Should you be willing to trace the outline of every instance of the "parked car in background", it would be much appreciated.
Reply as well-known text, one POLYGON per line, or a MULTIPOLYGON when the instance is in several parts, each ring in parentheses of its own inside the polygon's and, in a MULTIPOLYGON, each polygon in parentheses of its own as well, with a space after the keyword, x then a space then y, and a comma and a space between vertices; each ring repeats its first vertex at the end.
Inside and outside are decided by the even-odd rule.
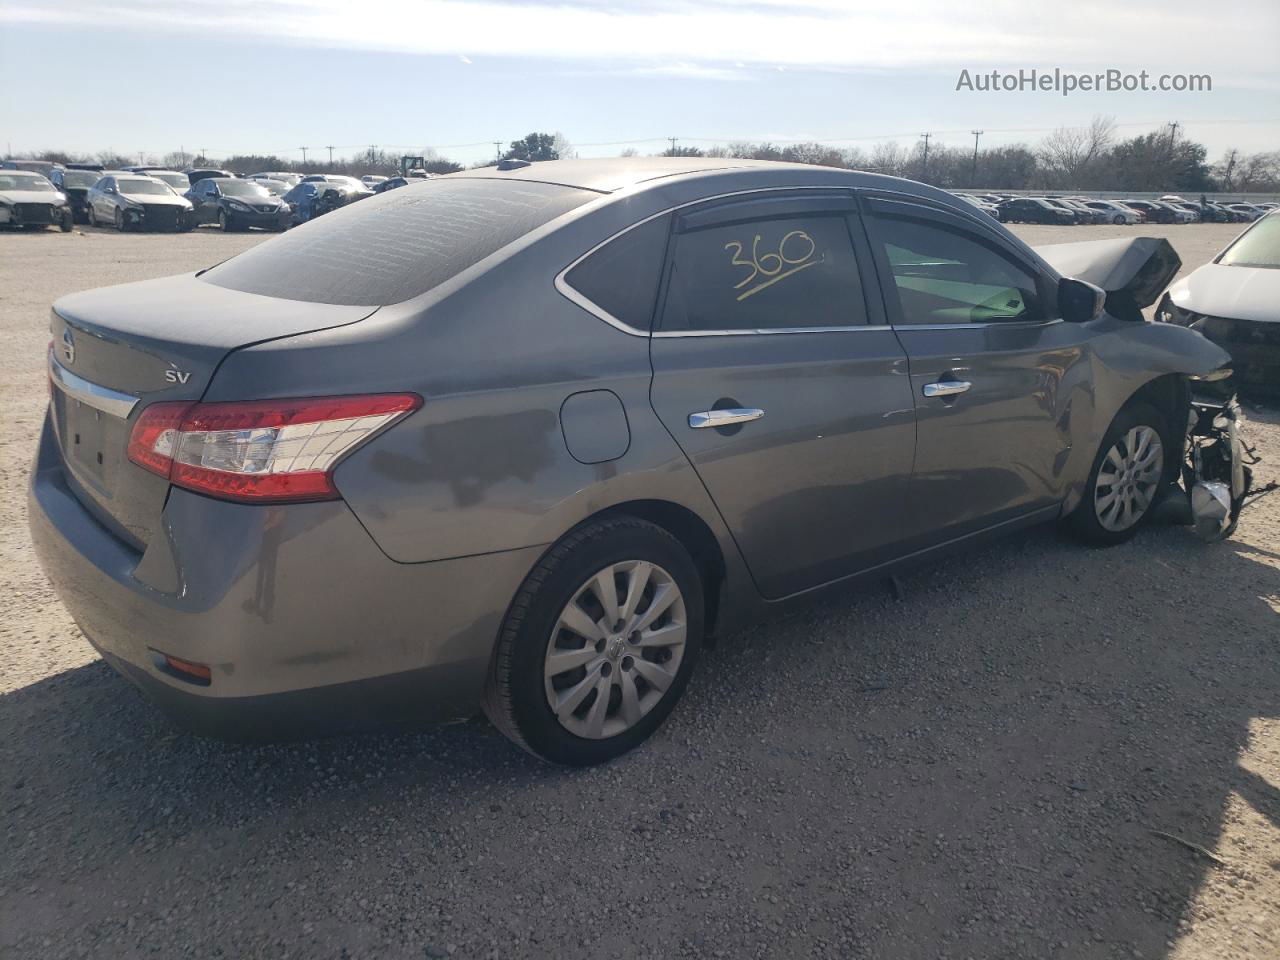
POLYGON ((998 208, 995 204, 988 203, 970 194, 964 193, 956 193, 954 195, 977 208, 994 219, 999 220, 1000 216, 998 208))
POLYGON ((1186 212, 1193 218, 1191 222, 1202 222, 1204 219, 1204 212, 1199 204, 1188 201, 1183 201, 1163 200, 1161 201, 1178 210, 1186 212))
POLYGON ((169 170, 152 170, 147 175, 164 183, 181 196, 190 186, 188 175, 180 172, 169 170))
POLYGON ((1157 321, 1191 327, 1229 352, 1232 358, 1233 378, 1243 392, 1280 396, 1280 212, 1273 212, 1257 220, 1211 261, 1171 285, 1155 312, 1157 321))
POLYGON ((302 181, 289 191, 282 199, 289 204, 291 212, 290 219, 294 226, 316 218, 364 197, 374 195, 366 191, 353 191, 344 183, 324 180, 302 181))
POLYGON ((277 231, 287 229, 290 221, 290 206, 257 182, 233 178, 204 178, 192 185, 186 196, 193 206, 195 225, 215 223, 223 230, 229 232, 255 227, 277 231))
POLYGON ((1117 201, 1088 199, 1081 201, 1088 208, 1102 214, 1106 222, 1117 224, 1137 224, 1145 218, 1138 212, 1117 201))
POLYGON ((272 180, 287 183, 289 186, 296 185, 302 178, 300 174, 281 171, 276 172, 260 172, 249 175, 247 179, 256 180, 272 180))
POLYGON ((62 165, 65 169, 74 170, 96 172, 100 173, 105 169, 103 164, 88 162, 68 162, 62 165))
POLYGON ((386 181, 389 177, 376 175, 365 175, 359 178, 371 192, 378 184, 386 181))
POLYGON ((1225 205, 1228 209, 1239 215, 1240 222, 1251 222, 1265 215, 1267 211, 1263 209, 1244 202, 1234 202, 1225 205))
POLYGON ((101 177, 101 173, 88 170, 68 168, 54 169, 49 178, 55 188, 64 194, 72 211, 74 223, 88 223, 88 192, 101 177))
POLYGON ((48 226, 57 226, 64 232, 69 232, 73 225, 73 212, 64 193, 59 191, 48 178, 37 172, 14 168, 0 169, 0 226, 24 229, 42 229, 48 226))
POLYGON ((204 168, 185 171, 189 181, 189 184, 193 185, 203 179, 218 178, 226 178, 235 179, 236 175, 230 171, 212 168, 204 168))
POLYGON ((94 226, 114 226, 118 231, 135 230, 189 231, 193 225, 191 204, 163 182, 143 174, 117 173, 102 176, 89 191, 86 198, 89 223, 94 226))
POLYGON ((408 185, 411 181, 404 177, 400 176, 396 176, 387 179, 377 184, 373 188, 373 193, 379 194, 408 185))
POLYGON ((1076 212, 1052 204, 1043 198, 1031 197, 1019 197, 1006 200, 997 205, 1000 221, 1005 222, 1014 222, 1063 225, 1077 223, 1079 218, 1076 212))
POLYGON ((1087 218, 1085 222, 1096 224, 1110 223, 1110 219, 1104 212, 1092 208, 1083 202, 1083 198, 1075 197, 1069 198, 1061 198, 1063 202, 1071 208, 1080 212, 1087 218))
POLYGON ((19 170, 37 173, 47 179, 54 169, 61 168, 63 164, 48 161, 15 159, 0 160, 0 170, 19 170))
POLYGON ((458 174, 353 204, 201 272, 69 295, 52 305, 51 401, 33 471, 27 512, 37 555, 60 597, 104 659, 190 726, 228 736, 291 737, 426 715, 467 717, 481 704, 500 730, 537 756, 575 766, 607 761, 644 742, 672 711, 688 683, 704 638, 800 605, 817 588, 875 577, 1000 533, 1060 519, 1093 545, 1119 544, 1138 533, 1183 459, 1189 378, 1219 374, 1227 354, 1189 329, 1143 323, 1138 309, 1180 266, 1167 241, 1138 238, 1063 245, 1042 255, 965 202, 924 184, 843 170, 723 159, 649 158, 551 162, 458 174), (1060 273, 1063 252, 1108 289, 1060 273))
POLYGON ((1191 218, 1187 215, 1186 211, 1179 210, 1159 201, 1126 199, 1122 201, 1126 206, 1144 213, 1147 222, 1166 224, 1171 224, 1191 222, 1191 218))
POLYGON ((1054 197, 1037 198, 1058 209, 1064 210, 1070 213, 1075 224, 1090 224, 1094 222, 1093 211, 1075 208, 1063 199, 1054 197))

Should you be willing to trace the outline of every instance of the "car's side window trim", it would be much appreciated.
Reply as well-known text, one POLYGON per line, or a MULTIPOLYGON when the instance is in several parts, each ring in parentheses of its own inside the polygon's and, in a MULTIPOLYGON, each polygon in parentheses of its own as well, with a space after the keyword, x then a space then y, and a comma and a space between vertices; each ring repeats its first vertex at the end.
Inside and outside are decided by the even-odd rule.
POLYGON ((872 256, 889 321, 892 326, 914 330, 946 330, 982 328, 996 326, 1003 328, 1041 327, 1060 322, 1051 285, 1043 270, 1025 258, 1002 237, 979 222, 970 219, 940 205, 936 207, 901 199, 886 200, 876 196, 866 197, 869 215, 864 218, 868 232, 874 236, 875 222, 879 219, 892 219, 932 223, 940 229, 967 234, 977 243, 987 247, 1027 273, 1036 280, 1036 292, 1045 315, 1035 320, 1001 319, 963 323, 918 324, 908 322, 900 315, 900 303, 896 294, 894 274, 882 244, 872 241, 872 256))
POLYGON ((825 184, 758 188, 701 198, 666 208, 627 226, 604 239, 570 262, 554 277, 554 286, 561 295, 594 316, 628 335, 649 338, 673 338, 719 336, 773 335, 838 332, 882 331, 890 329, 882 297, 870 296, 867 291, 878 287, 872 255, 857 209, 858 190, 852 188, 825 184), (567 275, 577 266, 617 238, 657 218, 672 215, 673 232, 679 211, 736 198, 755 198, 755 203, 766 198, 761 195, 776 194, 778 200, 804 200, 798 191, 823 191, 838 201, 847 197, 849 204, 847 210, 835 207, 836 214, 843 213, 852 243, 862 285, 867 318, 867 323, 841 326, 681 331, 653 331, 654 317, 660 315, 665 299, 671 251, 669 246, 654 313, 648 330, 642 330, 624 322, 573 288, 566 280, 567 275))

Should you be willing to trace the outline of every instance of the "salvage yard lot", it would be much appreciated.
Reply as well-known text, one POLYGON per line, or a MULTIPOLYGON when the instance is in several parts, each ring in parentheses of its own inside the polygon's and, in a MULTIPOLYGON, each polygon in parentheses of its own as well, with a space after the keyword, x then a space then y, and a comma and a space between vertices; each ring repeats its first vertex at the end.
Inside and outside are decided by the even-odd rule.
MULTIPOLYGON (((799 615, 759 625, 708 650, 682 704, 649 744, 608 767, 579 771, 549 768, 518 752, 482 719, 422 732, 246 748, 180 734, 90 650, 40 574, 26 532, 24 483, 45 405, 44 364, 49 303, 70 291, 206 267, 267 238, 268 234, 125 235, 79 228, 71 234, 0 234, 0 395, 4 416, 0 447, 0 812, 0 957, 187 956, 335 958, 685 956, 763 957, 1272 958, 1280 954, 1280 493, 1247 509, 1234 540, 1206 547, 1184 527, 1157 524, 1123 547, 1092 552, 1045 528, 910 574, 900 601, 878 587, 831 596, 799 615)), ((1015 228, 1032 245, 1140 234, 1168 236, 1190 270, 1220 250, 1239 225, 1015 228)), ((1280 414, 1249 406, 1250 434, 1265 458, 1259 480, 1280 479, 1280 414)))

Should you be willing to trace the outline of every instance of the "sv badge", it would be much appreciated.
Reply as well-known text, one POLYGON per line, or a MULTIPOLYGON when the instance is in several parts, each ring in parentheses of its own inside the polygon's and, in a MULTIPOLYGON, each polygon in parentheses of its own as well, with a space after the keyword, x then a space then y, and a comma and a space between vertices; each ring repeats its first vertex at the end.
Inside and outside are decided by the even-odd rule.
POLYGON ((191 375, 190 372, 186 372, 175 369, 169 369, 164 371, 165 380, 170 383, 185 384, 189 381, 191 375))

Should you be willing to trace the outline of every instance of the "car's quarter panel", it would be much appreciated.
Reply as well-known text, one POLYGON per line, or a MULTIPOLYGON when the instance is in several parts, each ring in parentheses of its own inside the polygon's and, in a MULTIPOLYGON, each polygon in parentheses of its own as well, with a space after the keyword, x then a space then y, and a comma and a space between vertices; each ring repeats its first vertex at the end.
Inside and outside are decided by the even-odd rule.
MULTIPOLYGON (((402 565, 388 560, 342 502, 269 506, 229 503, 174 489, 164 509, 162 530, 141 558, 94 521, 69 491, 47 423, 30 489, 30 528, 42 566, 77 623, 98 648, 140 670, 151 684, 201 698, 230 700, 304 691, 410 671, 419 672, 418 704, 394 704, 394 710, 440 716, 468 714, 478 701, 492 641, 508 602, 536 559, 537 549, 436 564, 402 565), (212 667, 212 683, 198 688, 165 672, 154 661, 154 651, 212 667)), ((325 720, 312 713, 294 718, 303 726, 325 720)), ((356 715, 332 719, 343 725, 359 725, 356 715)))

